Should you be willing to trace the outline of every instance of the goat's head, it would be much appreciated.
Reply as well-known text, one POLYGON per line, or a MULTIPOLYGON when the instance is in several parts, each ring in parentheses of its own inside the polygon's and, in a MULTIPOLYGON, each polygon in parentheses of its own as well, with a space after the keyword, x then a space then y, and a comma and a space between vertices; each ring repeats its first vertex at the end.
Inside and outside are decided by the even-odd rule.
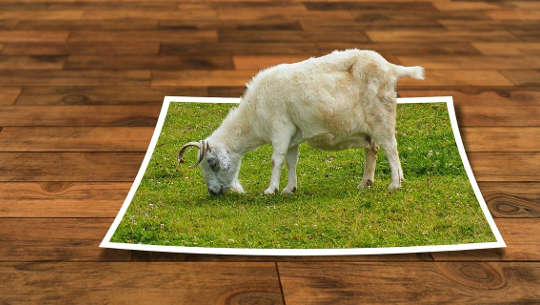
POLYGON ((187 148, 192 147, 198 147, 198 160, 196 164, 189 166, 190 168, 194 168, 198 165, 201 169, 203 173, 209 193, 213 195, 223 194, 230 188, 233 182, 237 177, 240 164, 240 159, 237 155, 232 154, 224 148, 216 144, 210 144, 208 140, 202 140, 198 142, 190 142, 182 146, 178 154, 178 162, 183 163, 183 155, 187 148))

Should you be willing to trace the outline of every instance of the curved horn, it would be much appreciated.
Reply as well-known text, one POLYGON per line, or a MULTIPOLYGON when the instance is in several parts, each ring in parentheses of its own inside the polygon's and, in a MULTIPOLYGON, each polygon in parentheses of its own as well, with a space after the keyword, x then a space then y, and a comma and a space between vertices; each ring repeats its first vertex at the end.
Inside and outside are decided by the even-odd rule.
POLYGON ((204 140, 199 141, 201 142, 190 142, 182 146, 178 154, 178 161, 179 163, 183 163, 185 162, 183 158, 184 151, 189 147, 193 146, 198 148, 201 152, 200 153, 199 158, 196 164, 189 166, 189 168, 193 168, 200 164, 200 163, 204 157, 209 146, 207 142, 204 140))

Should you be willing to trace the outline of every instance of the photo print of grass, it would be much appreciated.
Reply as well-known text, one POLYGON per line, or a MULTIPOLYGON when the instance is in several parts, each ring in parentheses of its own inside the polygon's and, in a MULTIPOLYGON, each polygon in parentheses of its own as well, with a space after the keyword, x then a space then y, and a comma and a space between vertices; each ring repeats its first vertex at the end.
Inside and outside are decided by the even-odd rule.
MULTIPOLYGON (((390 180, 390 168, 383 150, 379 150, 374 184, 369 188, 358 191, 364 164, 364 150, 322 151, 301 143, 298 167, 298 191, 291 195, 263 195, 271 174, 272 146, 266 145, 245 155, 239 176, 246 194, 227 193, 221 196, 209 196, 200 168, 191 169, 187 166, 196 162, 196 148, 185 154, 186 163, 178 164, 176 156, 180 147, 187 142, 203 139, 216 129, 232 107, 238 105, 226 103, 187 103, 176 100, 170 103, 158 140, 143 177, 110 241, 116 243, 192 247, 276 249, 335 249, 428 246, 495 242, 496 238, 480 206, 464 168, 452 130, 447 104, 443 102, 398 104, 397 125, 396 130, 399 152, 405 178, 400 190, 390 193, 386 190, 390 180)), ((282 171, 281 188, 287 183, 287 170, 285 165, 282 171)))

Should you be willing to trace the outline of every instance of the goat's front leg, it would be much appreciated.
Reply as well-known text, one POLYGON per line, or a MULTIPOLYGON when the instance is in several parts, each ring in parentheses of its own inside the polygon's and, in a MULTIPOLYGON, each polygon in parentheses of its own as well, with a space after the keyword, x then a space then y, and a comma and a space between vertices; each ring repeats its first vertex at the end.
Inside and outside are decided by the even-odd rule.
POLYGON ((296 167, 298 160, 299 145, 289 148, 287 153, 286 158, 288 169, 288 182, 287 186, 283 189, 282 194, 288 194, 296 192, 297 188, 297 182, 296 167))
POLYGON ((270 184, 263 194, 276 194, 279 190, 279 186, 281 170, 283 164, 288 150, 288 146, 291 138, 282 139, 277 141, 273 141, 272 146, 273 144, 272 164, 273 168, 272 169, 272 174, 270 184))

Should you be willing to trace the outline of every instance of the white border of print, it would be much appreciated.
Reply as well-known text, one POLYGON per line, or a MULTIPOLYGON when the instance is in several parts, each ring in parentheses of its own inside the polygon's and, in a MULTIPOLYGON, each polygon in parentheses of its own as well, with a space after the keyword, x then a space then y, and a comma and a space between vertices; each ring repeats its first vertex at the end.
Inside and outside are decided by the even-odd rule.
POLYGON ((456 144, 458 148, 463 164, 478 201, 493 233, 496 238, 495 242, 424 246, 402 247, 370 248, 322 249, 269 249, 235 248, 188 247, 180 246, 169 246, 138 244, 120 243, 110 241, 128 208, 143 177, 152 155, 162 129, 170 102, 219 103, 239 103, 240 98, 203 97, 165 96, 157 124, 143 162, 124 202, 114 221, 100 245, 103 248, 146 251, 226 255, 250 255, 273 256, 315 256, 338 255, 361 255, 394 254, 451 251, 472 250, 494 248, 504 248, 506 245, 494 221, 484 200, 476 181, 465 151, 459 131, 452 98, 451 96, 431 97, 398 98, 398 103, 446 103, 456 144))

